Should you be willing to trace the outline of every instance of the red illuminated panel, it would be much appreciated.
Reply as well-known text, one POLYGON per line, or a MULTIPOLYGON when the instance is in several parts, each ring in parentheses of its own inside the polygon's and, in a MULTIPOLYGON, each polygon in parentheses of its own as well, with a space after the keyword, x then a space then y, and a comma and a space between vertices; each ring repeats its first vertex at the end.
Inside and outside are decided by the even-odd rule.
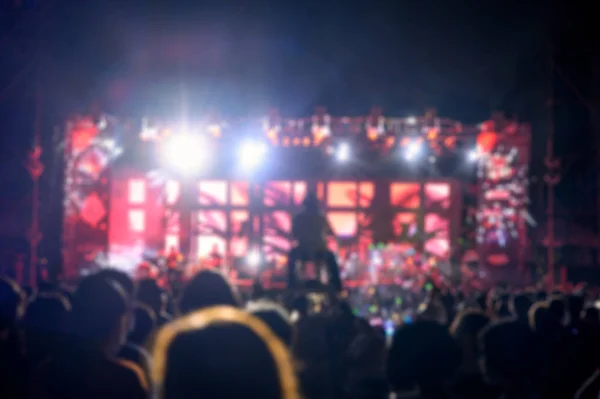
POLYGON ((343 207, 352 208, 356 207, 357 201, 357 184, 350 182, 334 182, 328 184, 327 197, 327 207, 343 207))
POLYGON ((224 206, 227 201, 227 182, 223 181, 205 181, 200 183, 199 188, 199 196, 200 204, 209 206, 213 205, 220 206, 224 206))
POLYGON ((396 246, 399 252, 403 253, 407 251, 415 249, 415 236, 417 233, 417 215, 414 213, 396 213, 393 224, 394 233, 398 240, 396 246))
POLYGON ((434 235, 425 244, 425 250, 430 253, 441 258, 449 258, 449 224, 448 220, 435 214, 428 214, 425 218, 425 230, 427 235, 434 235))
POLYGON ((177 200, 179 196, 180 190, 180 183, 174 180, 170 180, 166 182, 165 190, 166 192, 166 201, 168 205, 174 205, 177 200))
POLYGON ((145 214, 144 210, 139 210, 129 210, 128 217, 128 221, 129 231, 136 233, 140 233, 144 232, 145 228, 145 214))
POLYGON ((93 191, 93 193, 89 195, 82 201, 80 215, 82 220, 90 226, 96 228, 101 221, 107 214, 107 210, 103 202, 97 193, 93 191))
POLYGON ((198 257, 204 259, 208 258, 212 252, 216 252, 223 256, 224 256, 226 249, 226 241, 224 237, 217 235, 200 235, 198 238, 197 253, 198 257))
POLYGON ((450 254, 449 251, 449 239, 441 239, 435 238, 427 241, 424 247, 426 252, 437 257, 444 259, 448 259, 450 254))
POLYGON ((450 206, 450 197, 451 189, 449 183, 429 183, 425 185, 425 190, 427 201, 427 207, 435 206, 444 209, 448 209, 450 206))
POLYGON ((307 183, 305 182, 294 182, 294 184, 293 201, 295 205, 301 205, 306 195, 307 189, 307 183))
POLYGON ((414 209, 419 208, 420 204, 419 195, 419 184, 415 183, 392 183, 390 187, 391 204, 396 207, 400 207, 414 209))
POLYGON ((99 133, 98 129, 96 125, 93 121, 88 119, 84 119, 76 123, 69 132, 71 136, 71 145, 73 153, 78 153, 82 151, 91 145, 92 141, 97 135, 99 133))
POLYGON ((247 206, 249 203, 249 184, 246 182, 232 182, 231 185, 231 205, 236 206, 247 206))
POLYGON ((358 225, 360 226, 361 234, 361 235, 365 234, 372 235, 372 228, 373 216, 368 213, 360 212, 362 213, 358 213, 358 225))
POLYGON ((374 197, 375 191, 375 187, 374 183, 370 182, 361 182, 359 186, 359 207, 367 208, 371 206, 374 197))
POLYGON ((426 233, 430 234, 431 233, 435 233, 437 237, 448 238, 449 230, 449 223, 447 219, 440 216, 436 214, 427 214, 425 218, 425 229, 426 233))
POLYGON ((327 217, 331 227, 334 232, 336 236, 343 237, 351 237, 356 236, 357 232, 357 214, 354 212, 328 212, 327 217))
POLYGON ((144 204, 146 199, 146 184, 145 180, 141 179, 129 179, 128 195, 129 199, 129 204, 133 205, 137 205, 144 204))
POLYGON ((501 188, 496 187, 496 188, 489 189, 484 192, 484 197, 486 201, 506 201, 510 200, 512 193, 507 189, 501 186, 500 185, 501 188))
POLYGON ((179 248, 179 236, 176 234, 167 234, 165 237, 165 251, 168 252, 175 248, 179 248))
POLYGON ((264 215, 264 241, 263 239, 265 255, 268 260, 274 260, 279 264, 283 263, 286 258, 288 253, 291 248, 291 242, 292 240, 290 235, 291 227, 291 216, 286 212, 280 211, 276 211, 264 215))
POLYGON ((170 234, 177 235, 179 234, 179 213, 175 212, 167 211, 166 216, 165 214, 166 220, 166 234, 170 234))
POLYGON ((317 196, 320 201, 323 201, 325 197, 325 185, 323 182, 319 182, 318 184, 317 182, 317 187, 316 192, 317 190, 317 196))
POLYGON ((394 233, 395 236, 406 236, 411 237, 416 234, 417 224, 417 218, 415 213, 396 213, 393 223, 394 233))
MULTIPOLYGON (((129 209, 128 198, 128 180, 115 178, 112 182, 111 196, 110 200, 111 202, 109 211, 108 236, 109 243, 111 247, 111 252, 113 246, 127 245, 131 238, 128 213, 129 209)), ((89 195, 86 199, 91 197, 89 195)), ((84 216, 80 214, 82 218, 84 216)))
POLYGON ((97 148, 91 148, 82 153, 75 165, 74 165, 77 172, 89 179, 94 180, 99 180, 100 175, 107 165, 109 161, 108 155, 97 148))
MULTIPOLYGON (((147 213, 137 204, 131 205, 130 202, 131 197, 130 186, 131 181, 145 181, 140 176, 133 179, 126 177, 113 179, 111 193, 109 214, 108 233, 108 240, 109 248, 108 261, 111 266, 119 269, 127 273, 132 273, 134 268, 140 261, 142 253, 147 247, 145 240, 148 226, 147 213)), ((87 201, 97 197, 96 193, 87 197, 87 201)), ((102 201, 98 198, 97 204, 100 205, 102 201)))
POLYGON ((288 206, 291 202, 292 190, 292 186, 291 182, 270 182, 265 185, 264 190, 264 206, 288 206))
POLYGON ((198 218, 199 228, 198 230, 200 234, 217 234, 223 236, 225 236, 227 229, 227 220, 226 213, 222 211, 202 211, 198 213, 198 218))
POLYGON ((289 213, 282 211, 276 211, 265 215, 265 221, 264 219, 265 227, 265 234, 277 234, 275 235, 289 234, 291 230, 291 217, 289 213))
POLYGON ((235 257, 241 257, 246 256, 248 248, 248 240, 247 238, 250 232, 249 219, 249 213, 246 211, 232 211, 230 214, 230 224, 231 238, 230 247, 231 255, 235 257))

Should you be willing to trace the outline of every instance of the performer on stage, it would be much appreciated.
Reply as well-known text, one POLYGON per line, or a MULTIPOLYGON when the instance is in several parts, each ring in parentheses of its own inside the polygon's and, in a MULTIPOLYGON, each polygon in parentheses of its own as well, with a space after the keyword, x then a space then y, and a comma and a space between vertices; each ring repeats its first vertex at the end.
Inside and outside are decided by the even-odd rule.
POLYGON ((175 246, 172 246, 169 250, 166 256, 166 263, 169 285, 173 288, 174 283, 180 281, 183 274, 182 267, 183 267, 182 263, 184 259, 183 255, 179 252, 175 246))
POLYGON ((325 216, 320 210, 319 200, 314 192, 308 192, 303 202, 304 208, 300 213, 293 218, 292 225, 292 233, 294 237, 298 242, 298 246, 292 249, 288 257, 288 285, 292 287, 296 284, 296 273, 295 266, 297 261, 304 261, 325 262, 327 267, 329 282, 337 291, 341 291, 341 281, 338 264, 335 256, 327 247, 327 236, 333 236, 333 232, 325 216))
POLYGON ((214 244, 212 247, 211 251, 209 254, 209 260, 210 266, 211 268, 215 268, 221 270, 223 263, 223 256, 219 249, 218 245, 214 244))
POLYGON ((179 252, 175 246, 171 246, 166 256, 166 264, 168 269, 174 269, 178 267, 180 262, 183 260, 183 255, 179 252))

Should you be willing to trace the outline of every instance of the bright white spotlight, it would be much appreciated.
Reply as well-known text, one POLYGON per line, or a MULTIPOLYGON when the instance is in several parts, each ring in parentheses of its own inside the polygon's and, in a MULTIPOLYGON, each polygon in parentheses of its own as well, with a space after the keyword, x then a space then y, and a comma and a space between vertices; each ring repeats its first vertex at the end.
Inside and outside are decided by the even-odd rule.
POLYGON ((468 158, 469 162, 474 162, 478 161, 481 155, 478 149, 472 149, 468 154, 468 158))
POLYGON ((342 143, 338 148, 336 152, 336 159, 340 162, 346 162, 350 159, 351 155, 351 149, 349 144, 347 143, 342 143))
POLYGON ((412 141, 407 145, 405 154, 405 158, 409 161, 411 161, 420 156, 422 151, 422 143, 419 141, 412 141))
POLYGON ((261 256, 259 252, 257 251, 251 251, 247 256, 247 262, 249 266, 253 268, 257 268, 260 264, 261 260, 261 256))
POLYGON ((413 116, 410 116, 406 119, 406 123, 409 125, 413 126, 417 124, 417 118, 413 116))
POLYGON ((204 164, 207 151, 205 141, 199 136, 188 134, 180 134, 169 138, 164 147, 164 157, 169 166, 175 169, 180 173, 191 174, 198 172, 204 164))
POLYGON ((265 143, 261 142, 248 141, 243 144, 240 149, 240 160, 242 168, 253 168, 259 165, 263 160, 267 152, 267 146, 265 143))
POLYGON ((102 143, 105 148, 110 151, 114 150, 116 146, 116 142, 114 139, 110 138, 107 138, 103 140, 102 143))

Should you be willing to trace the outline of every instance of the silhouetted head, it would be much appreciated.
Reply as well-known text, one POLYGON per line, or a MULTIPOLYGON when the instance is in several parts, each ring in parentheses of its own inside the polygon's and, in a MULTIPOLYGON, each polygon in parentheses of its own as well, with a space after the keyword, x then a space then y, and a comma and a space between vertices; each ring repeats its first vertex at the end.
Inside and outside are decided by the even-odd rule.
POLYGON ((424 320, 402 326, 395 332, 388 358, 388 365, 387 370, 388 378, 394 389, 400 391, 413 389, 417 385, 422 391, 441 387, 454 376, 461 363, 461 357, 460 348, 444 326, 436 322, 424 320))
POLYGON ((548 320, 552 323, 558 324, 562 324, 564 321, 566 310, 564 301, 561 297, 555 296, 550 300, 548 307, 548 320))
POLYGON ((530 329, 535 332, 540 332, 544 329, 547 324, 548 316, 548 304, 545 302, 535 302, 531 307, 529 311, 528 317, 529 325, 530 329))
POLYGON ((451 333, 455 338, 460 340, 464 337, 470 337, 476 339, 477 336, 482 329, 490 323, 490 319, 486 314, 481 311, 473 309, 466 309, 458 314, 453 323, 450 329, 451 333))
POLYGON ((237 296, 233 288, 222 274, 209 270, 203 270, 195 275, 188 283, 184 290, 179 303, 179 311, 183 314, 213 306, 224 305, 238 307, 239 303, 237 296))
POLYGON ((583 319, 589 325, 595 327, 600 327, 600 312, 598 308, 591 306, 592 307, 587 307, 584 312, 583 319))
POLYGON ((136 296, 136 300, 147 305, 155 312, 156 316, 160 314, 164 307, 163 292, 154 279, 140 279, 137 284, 136 296))
POLYGON ((479 355, 478 334, 490 323, 490 319, 483 311, 472 309, 468 309, 459 313, 452 324, 450 331, 453 336, 461 347, 463 358, 463 366, 476 369, 478 368, 479 355))
POLYGON ((205 398, 236 399, 242 398, 291 399, 299 399, 297 383, 290 356, 285 346, 264 323, 247 313, 231 307, 219 306, 191 313, 167 325, 159 331, 154 352, 153 379, 158 386, 159 397, 169 399, 200 397, 205 398))
POLYGON ((492 381, 500 383, 517 383, 530 380, 536 375, 538 353, 536 353, 536 342, 533 334, 527 325, 517 321, 510 320, 492 323, 481 332, 480 349, 483 356, 482 364, 486 377, 492 381))
POLYGON ((318 209, 320 204, 320 202, 317 195, 315 191, 308 191, 303 201, 303 206, 308 209, 318 209))
POLYGON ((22 321, 22 324, 25 328, 38 330, 44 332, 63 332, 66 325, 68 315, 71 310, 71 305, 68 300, 59 294, 49 293, 39 294, 27 305, 22 321))
POLYGON ((59 350, 62 340, 66 331, 68 317, 71 310, 71 305, 64 297, 59 294, 38 294, 34 300, 28 304, 22 321, 25 349, 28 356, 33 359, 42 359, 55 353, 59 350))
POLYGON ((133 300, 135 287, 133 280, 124 272, 114 268, 106 268, 99 271, 93 275, 97 278, 110 279, 121 285, 121 287, 127 296, 127 300, 129 301, 133 300))
POLYGON ((107 351, 114 351, 123 343, 128 327, 128 304, 127 296, 120 284, 110 279, 99 278, 95 275, 86 278, 80 284, 74 296, 72 304, 72 331, 82 339, 97 345, 107 351))
POLYGON ((532 302, 529 297, 525 294, 518 294, 513 296, 510 306, 510 310, 512 314, 520 320, 524 321, 528 321, 528 316, 529 310, 532 304, 532 302))
POLYGON ((583 296, 578 294, 573 294, 568 297, 568 307, 570 319, 571 321, 575 321, 580 319, 584 306, 585 301, 583 296))

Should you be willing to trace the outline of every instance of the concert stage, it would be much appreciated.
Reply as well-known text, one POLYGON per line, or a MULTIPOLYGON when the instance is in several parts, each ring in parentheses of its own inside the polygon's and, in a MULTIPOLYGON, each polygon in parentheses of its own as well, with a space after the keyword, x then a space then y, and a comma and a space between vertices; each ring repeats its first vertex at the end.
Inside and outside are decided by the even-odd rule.
MULTIPOLYGON (((293 244, 290 232, 292 216, 298 211, 307 189, 317 191, 340 246, 330 243, 352 280, 394 281, 384 276, 384 271, 414 263, 456 270, 459 263, 471 260, 485 268, 517 269, 523 261, 529 143, 529 129, 509 121, 489 121, 480 126, 470 127, 429 114, 418 118, 385 118, 375 115, 358 118, 334 118, 319 110, 312 118, 284 119, 274 114, 257 121, 199 121, 186 137, 203 138, 192 154, 195 160, 202 155, 202 169, 191 178, 161 162, 161 151, 184 134, 172 126, 118 120, 107 116, 81 117, 70 121, 66 128, 65 209, 63 239, 64 273, 68 278, 108 265, 133 273, 140 261, 155 258, 167 248, 181 246, 181 209, 178 205, 183 180, 193 190, 194 199, 185 217, 190 217, 189 251, 194 263, 219 252, 228 267, 247 277, 282 267, 293 244), (383 250, 396 254, 381 261, 383 250), (251 132, 242 136, 235 132, 251 132)), ((182 161, 190 149, 181 146, 171 159, 182 161)), ((193 165, 183 165, 186 171, 193 165)))

